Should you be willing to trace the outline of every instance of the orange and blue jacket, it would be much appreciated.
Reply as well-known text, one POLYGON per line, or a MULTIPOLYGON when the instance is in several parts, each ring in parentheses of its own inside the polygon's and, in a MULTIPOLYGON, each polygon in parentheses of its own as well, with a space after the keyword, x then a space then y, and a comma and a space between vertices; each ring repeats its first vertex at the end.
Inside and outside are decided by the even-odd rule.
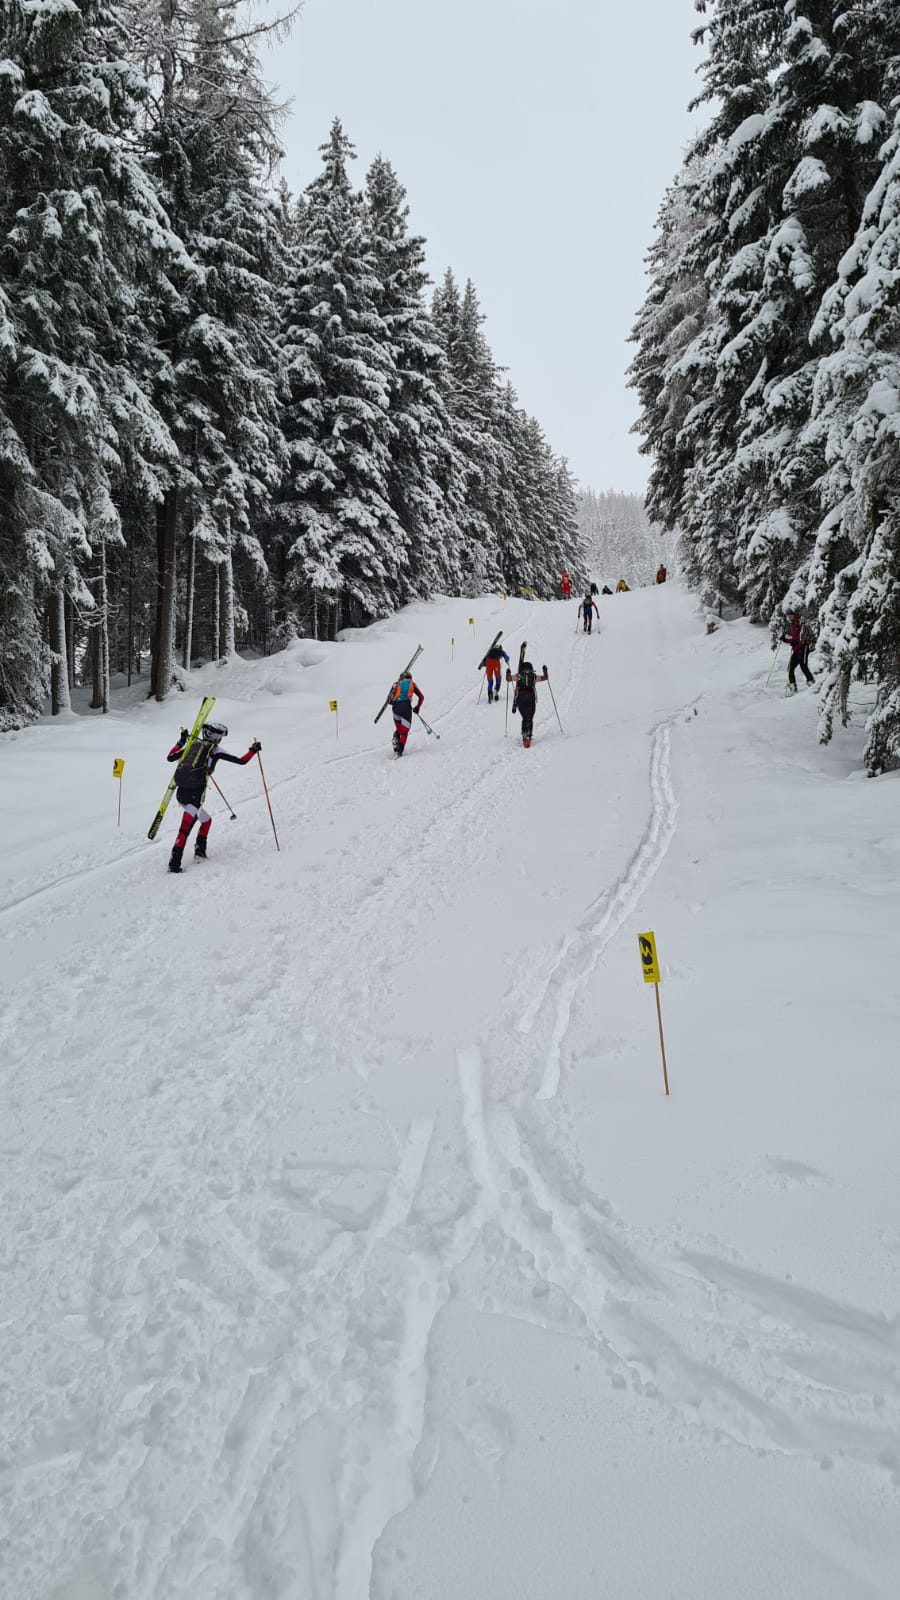
POLYGON ((418 696, 418 703, 415 708, 417 712, 424 702, 424 695, 412 678, 395 681, 390 693, 390 702, 395 705, 401 705, 410 703, 413 695, 418 696))

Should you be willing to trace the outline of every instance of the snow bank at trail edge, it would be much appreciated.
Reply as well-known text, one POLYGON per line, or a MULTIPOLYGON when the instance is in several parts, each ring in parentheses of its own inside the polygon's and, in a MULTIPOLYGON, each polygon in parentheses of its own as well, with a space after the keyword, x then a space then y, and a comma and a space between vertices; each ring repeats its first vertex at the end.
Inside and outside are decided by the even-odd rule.
POLYGON ((896 1186, 898 781, 860 782, 857 733, 816 746, 814 695, 783 699, 758 630, 734 623, 708 637, 693 600, 673 585, 602 599, 599 637, 577 630, 575 606, 488 598, 416 606, 338 645, 301 643, 276 658, 202 669, 162 708, 123 692, 109 718, 75 717, 0 738, 0 1076, 4 1111, 0 1509, 5 1591, 18 1600, 505 1600, 647 1600, 890 1600, 900 1568, 900 1247, 896 1186), (210 692, 238 753, 259 736, 282 848, 276 851, 256 767, 220 769, 236 822, 217 805, 208 862, 165 873, 174 816, 155 845, 145 835, 167 777, 165 749, 210 692), (563 734, 544 686, 529 752, 479 691, 478 660, 499 627, 510 655, 548 663, 563 734), (390 757, 390 717, 371 722, 392 678, 418 645, 431 737, 417 724, 403 762, 390 757), (663 1097, 653 993, 641 983, 636 933, 657 933, 672 1095, 663 1097), (122 830, 116 830, 112 758, 125 757, 122 830))

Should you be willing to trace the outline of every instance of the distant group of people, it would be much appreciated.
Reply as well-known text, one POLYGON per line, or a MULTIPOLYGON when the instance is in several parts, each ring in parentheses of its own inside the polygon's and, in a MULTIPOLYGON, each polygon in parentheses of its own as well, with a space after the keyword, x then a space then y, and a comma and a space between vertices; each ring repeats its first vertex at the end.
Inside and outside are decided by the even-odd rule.
MULTIPOLYGON (((563 568, 560 583, 560 594, 562 599, 567 600, 571 598, 572 592, 572 584, 567 569, 563 568)), ((614 592, 608 585, 604 585, 601 592, 596 583, 591 582, 589 593, 585 594, 585 599, 589 600, 600 592, 606 596, 614 592)), ((623 577, 616 583, 615 593, 629 592, 629 586, 623 577)), ((657 582, 665 581, 665 569, 663 566, 657 574, 657 582)), ((579 606, 583 607, 586 602, 582 601, 579 606)))

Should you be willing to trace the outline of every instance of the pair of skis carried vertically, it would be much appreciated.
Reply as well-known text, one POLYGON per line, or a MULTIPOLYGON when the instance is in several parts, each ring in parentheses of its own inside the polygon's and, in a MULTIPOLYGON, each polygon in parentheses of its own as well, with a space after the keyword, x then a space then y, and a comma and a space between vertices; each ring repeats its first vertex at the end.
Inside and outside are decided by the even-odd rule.
MULTIPOLYGON (((407 673, 411 673, 412 668, 416 661, 423 651, 423 647, 419 645, 406 667, 395 682, 399 682, 407 673)), ((385 701, 373 720, 377 724, 384 711, 390 704, 394 686, 393 684, 385 701)))
MULTIPOLYGON (((520 648, 516 687, 513 698, 513 714, 517 711, 518 691, 518 676, 521 672, 526 657, 527 641, 522 641, 520 648)), ((548 688, 556 717, 561 733, 564 732, 558 711, 552 686, 549 679, 549 673, 545 664, 543 670, 545 674, 548 688)), ((507 685, 507 708, 505 733, 508 727, 509 701, 507 685)))
POLYGON ((485 664, 503 636, 503 631, 499 630, 482 659, 482 664, 483 674, 479 690, 478 701, 475 703, 479 705, 487 673, 485 664))
MULTIPOLYGON (((215 697, 205 697, 202 703, 196 719, 190 731, 188 739, 181 753, 181 761, 196 741, 215 704, 215 697)), ((148 831, 148 838, 152 840, 156 837, 177 784, 177 778, 174 774, 165 792, 159 808, 148 831)))
MULTIPOLYGON (((373 720, 376 725, 384 711, 391 702, 394 687, 405 675, 410 674, 415 663, 424 650, 420 644, 398 678, 391 687, 385 701, 373 720)), ((415 714, 425 729, 427 734, 439 740, 440 736, 417 710, 415 714)))

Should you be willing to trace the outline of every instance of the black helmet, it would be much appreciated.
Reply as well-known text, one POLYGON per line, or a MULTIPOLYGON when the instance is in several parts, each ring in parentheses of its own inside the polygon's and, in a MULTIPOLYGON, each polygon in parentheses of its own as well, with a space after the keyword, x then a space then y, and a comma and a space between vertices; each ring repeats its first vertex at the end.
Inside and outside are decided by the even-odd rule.
POLYGON ((224 723, 216 721, 207 721, 204 725, 200 737, 203 743, 217 744, 228 736, 228 728, 224 723))

